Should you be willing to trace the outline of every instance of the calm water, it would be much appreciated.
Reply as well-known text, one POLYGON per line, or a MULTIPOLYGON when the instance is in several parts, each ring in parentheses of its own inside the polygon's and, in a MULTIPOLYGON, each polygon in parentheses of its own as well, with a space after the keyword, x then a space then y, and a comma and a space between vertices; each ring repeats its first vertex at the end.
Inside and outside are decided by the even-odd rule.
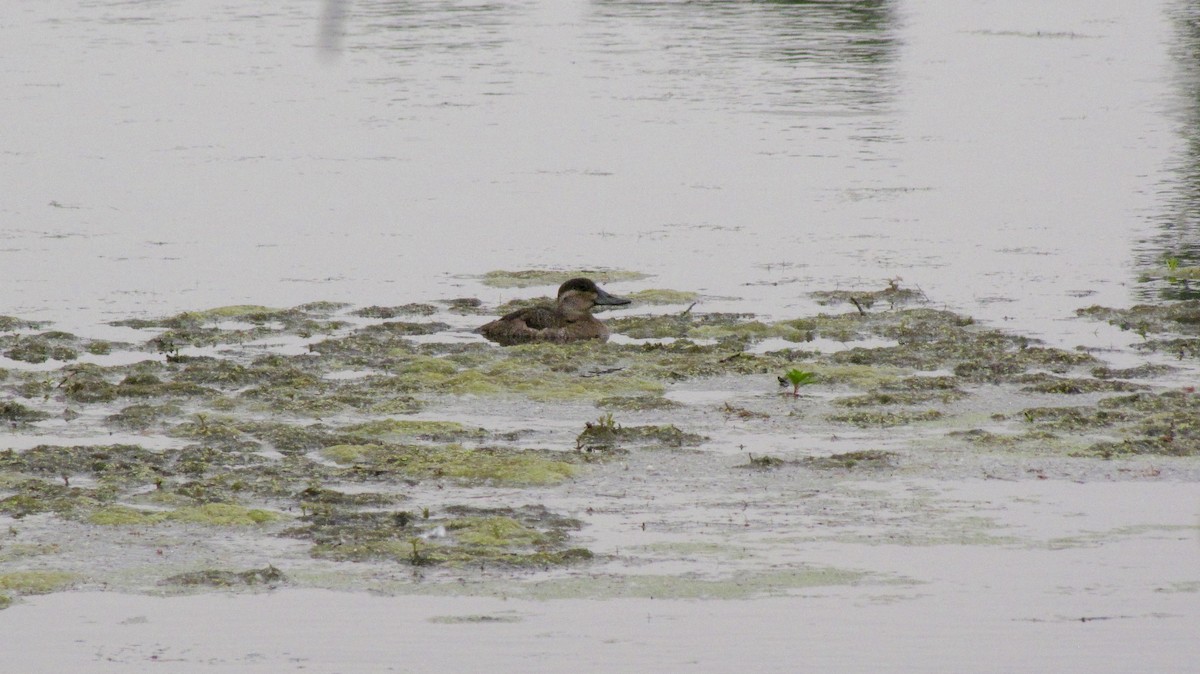
POLYGON ((0 108, 8 130, 0 139, 0 312, 80 327, 120 317, 238 303, 292 305, 321 298, 376 305, 467 295, 498 302, 514 293, 483 288, 471 277, 489 270, 537 267, 617 267, 656 274, 638 286, 696 289, 719 298, 706 306, 786 317, 813 310, 808 290, 882 286, 892 276, 923 289, 934 302, 1070 345, 1086 341, 1096 326, 1066 319, 1081 305, 1123 305, 1155 297, 1156 288, 1135 283, 1139 273, 1173 254, 1194 265, 1198 247, 1200 29, 1189 3, 983 1, 729 2, 358 0, 346 4, 336 53, 320 50, 320 2, 75 1, 15 2, 0 17, 0 108))

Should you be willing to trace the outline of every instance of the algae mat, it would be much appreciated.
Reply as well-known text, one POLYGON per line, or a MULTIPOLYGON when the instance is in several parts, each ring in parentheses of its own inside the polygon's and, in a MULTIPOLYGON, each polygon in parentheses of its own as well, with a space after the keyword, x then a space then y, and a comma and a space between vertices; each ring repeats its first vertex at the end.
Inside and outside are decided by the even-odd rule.
MULTIPOLYGON (((1081 526, 1094 510, 1084 504, 1077 527, 1006 521, 1006 510, 1026 511, 1023 495, 988 496, 987 485, 1137 484, 1151 502, 1157 485, 1194 484, 1200 477, 1200 398, 1189 384, 1196 364, 1177 352, 1111 354, 1053 347, 927 305, 922 296, 892 286, 875 292, 821 294, 831 312, 776 321, 663 304, 605 315, 617 335, 611 342, 499 348, 469 333, 500 309, 469 298, 362 309, 320 301, 288 309, 236 306, 116 322, 97 340, 19 318, 0 319, 6 444, 0 449, 1 597, 10 608, 43 593, 108 589, 155 594, 259 591, 284 587, 565 599, 740 599, 866 592, 875 601, 916 602, 931 579, 927 570, 881 564, 875 549, 922 556, 949 549, 1020 558, 1053 549, 1104 550, 1162 536, 1195 537, 1195 507, 1100 529, 1081 526)), ((1154 321, 1143 307, 1129 329, 1165 343, 1191 320, 1183 304, 1154 321)), ((1095 309, 1076 319, 1124 321, 1117 311, 1095 309)), ((1178 577, 1163 586, 1187 593, 1198 579, 1178 577)), ((690 299, 688 292, 663 291, 656 296, 690 299)))

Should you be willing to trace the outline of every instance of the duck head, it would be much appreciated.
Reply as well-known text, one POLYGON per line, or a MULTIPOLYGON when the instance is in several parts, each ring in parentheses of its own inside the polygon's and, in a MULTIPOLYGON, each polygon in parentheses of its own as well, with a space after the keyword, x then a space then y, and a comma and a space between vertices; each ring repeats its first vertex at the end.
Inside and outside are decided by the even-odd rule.
POLYGON ((589 313, 595 305, 616 306, 630 304, 631 300, 613 295, 603 290, 593 281, 587 278, 575 278, 567 281, 561 285, 558 291, 557 304, 568 318, 580 317, 589 313))

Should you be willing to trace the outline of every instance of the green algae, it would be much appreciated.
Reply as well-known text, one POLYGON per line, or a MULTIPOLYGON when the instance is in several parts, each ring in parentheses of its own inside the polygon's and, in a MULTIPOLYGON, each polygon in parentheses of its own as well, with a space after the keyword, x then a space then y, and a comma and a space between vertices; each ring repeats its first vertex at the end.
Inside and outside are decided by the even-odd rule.
POLYGON ((1148 379, 1162 376, 1177 370, 1173 367, 1160 364, 1146 363, 1137 367, 1115 369, 1102 366, 1091 369, 1091 374, 1098 379, 1148 379))
POLYGON ((13 335, 0 337, 0 348, 4 348, 3 355, 11 360, 39 364, 50 360, 65 361, 75 361, 79 356, 79 349, 85 348, 78 338, 72 334, 58 331, 51 331, 35 335, 13 335))
POLYGON ((260 509, 253 509, 231 503, 209 503, 204 505, 183 507, 172 510, 145 510, 122 505, 113 505, 97 509, 83 519, 93 525, 118 527, 122 526, 133 527, 154 525, 169 522, 196 524, 217 527, 245 527, 262 525, 276 521, 283 517, 278 513, 260 509))
POLYGON ((691 304, 699 301, 700 295, 694 292, 665 289, 645 289, 622 295, 637 304, 665 305, 676 304, 691 304))
POLYGON ((940 410, 902 410, 894 411, 858 410, 853 412, 833 414, 826 417, 830 422, 850 424, 861 427, 876 427, 883 428, 908 425, 915 423, 933 421, 942 418, 943 414, 940 410))
POLYGON ((404 305, 387 307, 377 306, 372 306, 353 311, 351 315, 367 318, 390 319, 404 315, 415 315, 426 316, 437 313, 438 309, 434 305, 421 303, 411 303, 404 305))
POLYGON ((333 505, 338 506, 363 507, 380 507, 392 505, 406 499, 404 495, 372 492, 361 492, 349 493, 327 488, 315 484, 311 484, 295 494, 294 498, 299 502, 302 509, 333 505))
POLYGON ((950 390, 934 390, 932 391, 876 391, 859 395, 842 397, 834 400, 833 405, 856 408, 896 405, 917 405, 932 402, 948 403, 964 396, 963 392, 950 390))
POLYGON ((40 570, 14 571, 0 573, 0 590, 5 590, 24 595, 46 594, 63 590, 72 586, 81 580, 78 575, 62 571, 40 570))
POLYGON ((420 445, 366 444, 349 445, 343 444, 325 448, 321 453, 328 459, 353 468, 347 475, 391 475, 405 479, 419 480, 430 479, 450 479, 466 484, 490 484, 514 486, 544 486, 558 484, 575 475, 576 467, 572 462, 556 458, 563 453, 488 447, 470 449, 457 444, 433 446, 420 445))
POLYGON ((648 278, 648 274, 623 270, 594 270, 580 269, 578 270, 549 270, 489 271, 481 277, 482 283, 487 286, 501 288, 521 288, 535 286, 557 286, 572 278, 585 277, 602 284, 623 281, 630 281, 648 278))
POLYGON ((214 569, 188 572, 171 576, 160 581, 159 585, 170 585, 190 587, 199 586, 223 588, 241 587, 263 585, 274 587, 288 582, 288 577, 272 564, 260 569, 252 569, 238 572, 214 569))
POLYGON ((132 319, 117 321, 110 324, 137 329, 161 328, 162 332, 146 342, 146 348, 166 355, 168 361, 185 362, 178 351, 182 348, 244 343, 274 335, 291 334, 303 337, 333 332, 345 326, 344 322, 327 320, 328 313, 343 305, 328 303, 312 303, 291 309, 278 309, 256 305, 236 305, 182 313, 169 317, 157 319, 132 319), (231 324, 236 327, 222 327, 231 324))
POLYGON ((1090 406, 1072 406, 1070 407, 1040 407, 1024 409, 1018 414, 1023 420, 1041 429, 1058 432, 1094 429, 1107 427, 1129 418, 1120 412, 1100 409, 1090 406))
POLYGON ((582 526, 578 520, 557 515, 540 506, 484 509, 450 505, 441 513, 416 518, 407 512, 355 511, 334 507, 314 510, 303 517, 303 525, 283 534, 313 541, 312 557, 342 561, 390 560, 415 566, 475 566, 540 567, 569 564, 590 559, 591 553, 587 549, 569 546, 569 532, 582 526), (435 530, 443 533, 434 536, 426 535, 435 530))
POLYGON ((0 564, 17 560, 61 553, 62 549, 59 544, 39 543, 6 543, 0 547, 0 564))
POLYGON ((1161 393, 1143 393, 1106 399, 1099 402, 1098 407, 1106 413, 1122 415, 1125 422, 1119 430, 1125 437, 1118 441, 1100 441, 1078 455, 1107 458, 1130 455, 1200 456, 1200 396, 1191 391, 1168 391, 1161 393))
POLYGON ((176 522, 226 527, 257 526, 275 521, 283 517, 279 513, 260 509, 253 509, 234 504, 224 503, 209 503, 203 505, 178 509, 165 514, 165 520, 176 522))
POLYGON ((787 460, 769 455, 750 455, 747 463, 734 467, 745 469, 772 470, 792 466, 796 466, 819 471, 860 469, 874 470, 895 468, 898 457, 895 453, 881 450, 859 450, 825 456, 805 457, 793 460, 787 460))
POLYGON ((38 479, 29 479, 14 485, 16 493, 0 499, 0 512, 16 519, 39 513, 54 513, 61 516, 70 517, 97 507, 101 502, 110 500, 114 497, 111 492, 54 484, 38 479))
POLYGON ((894 468, 898 457, 895 453, 881 450, 861 450, 836 454, 824 457, 806 457, 799 460, 799 464, 810 469, 823 470, 880 469, 894 468))
POLYGON ((1151 333, 1173 333, 1189 335, 1200 335, 1200 300, 1187 300, 1178 302, 1150 305, 1138 305, 1125 309, 1117 309, 1102 307, 1097 305, 1077 310, 1077 315, 1107 322, 1122 329, 1144 335, 1151 333))
POLYGON ((404 394, 425 393, 443 395, 521 395, 538 401, 553 401, 584 398, 595 400, 616 395, 657 394, 664 390, 663 384, 651 378, 618 368, 612 371, 600 371, 588 368, 603 364, 606 359, 597 345, 577 344, 535 344, 516 346, 503 350, 503 354, 475 367, 462 366, 448 358, 424 356, 406 358, 395 365, 395 375, 372 380, 369 385, 375 390, 404 394))
POLYGON ((147 430, 154 426, 165 426, 168 420, 175 418, 182 413, 182 408, 176 404, 167 404, 159 405, 140 403, 123 408, 118 412, 106 417, 106 422, 115 427, 137 430, 147 430))
POLYGON ((94 510, 85 519, 88 523, 101 526, 138 526, 156 524, 166 520, 167 513, 159 511, 148 511, 121 505, 112 505, 94 510))
POLYGON ((1043 373, 1036 373, 1022 376, 1015 378, 1016 383, 1027 384, 1021 390, 1028 392, 1073 395, 1102 392, 1127 392, 1145 390, 1150 387, 1117 379, 1097 379, 1057 377, 1043 373))
POLYGON ((518 623, 522 621, 521 617, 514 615, 442 615, 428 618, 428 622, 436 624, 447 624, 451 625, 470 624, 513 623, 518 623))
POLYGON ((448 442, 469 439, 481 439, 489 435, 485 429, 466 426, 458 422, 446 421, 383 419, 349 426, 342 429, 344 433, 354 436, 387 443, 394 443, 417 439, 441 442, 448 442))
POLYGON ((15 401, 4 401, 0 406, 0 420, 8 422, 11 424, 26 424, 46 419, 51 416, 47 413, 33 409, 15 401))
MULTIPOLYGON (((252 503, 268 514, 302 513, 284 526, 309 531, 318 517, 330 524, 311 554, 325 560, 389 560, 413 566, 536 568, 588 560, 592 553, 571 544, 568 526, 551 535, 552 523, 509 512, 453 511, 437 500, 418 504, 402 516, 392 510, 433 493, 454 501, 457 487, 505 486, 472 494, 514 493, 511 488, 559 484, 600 455, 505 447, 467 448, 455 443, 516 443, 517 434, 499 434, 456 422, 384 419, 424 408, 468 410, 486 415, 527 398, 549 414, 579 414, 580 402, 652 416, 657 412, 681 425, 710 412, 738 431, 748 421, 756 432, 792 422, 789 410, 806 422, 827 420, 828 404, 863 414, 842 422, 874 427, 922 422, 923 407, 960 399, 971 384, 1004 383, 1006 391, 1046 394, 1134 392, 1128 378, 1150 379, 1166 371, 1149 366, 1108 371, 1087 354, 1043 348, 1030 339, 977 326, 969 317, 925 309, 898 309, 767 322, 746 314, 680 314, 647 321, 642 328, 684 335, 675 343, 533 345, 502 350, 483 344, 410 339, 449 328, 440 323, 395 321, 373 327, 347 327, 300 355, 262 354, 269 345, 224 349, 214 356, 181 356, 116 367, 74 364, 49 373, 0 372, 8 389, 59 409, 64 402, 84 415, 75 427, 104 419, 104 425, 192 443, 180 449, 37 448, 18 464, 13 457, 32 451, 0 453, 1 512, 18 517, 41 512, 96 525, 93 536, 110 536, 100 526, 139 528, 177 521, 198 509, 252 503), (762 388, 754 404, 701 410, 663 397, 669 385, 707 377, 738 377, 734 389, 762 388), (862 345, 834 355, 790 349, 762 354, 745 350, 757 340, 780 336, 790 339, 894 340, 884 347, 862 345), (817 396, 780 407, 774 378, 797 366, 821 375, 817 396), (713 345, 687 341, 702 335, 719 341, 713 345), (1087 367, 1095 380, 1075 370, 1087 367), (800 414, 811 403, 817 412, 800 414)), ((982 429, 936 438, 970 444, 976 451, 1056 453, 1099 458, 1134 454, 1194 456, 1196 409, 1183 391, 1166 396, 1141 392, 1109 398, 1071 412, 1034 411, 993 417, 994 421, 1023 420, 1029 430, 1008 436, 982 429)), ((231 310, 232 318, 210 317, 194 326, 227 343, 255 335, 317 333, 337 323, 318 320, 309 305, 281 318, 258 306, 231 310)), ((585 437, 579 449, 610 447, 634 452, 650 447, 677 447, 704 440, 669 423, 619 427, 585 437)), ((756 454, 749 465, 762 469, 798 466, 814 471, 890 470, 896 455, 872 456, 869 451, 787 461, 756 454)), ((390 312, 395 307, 362 314, 366 319, 432 315, 425 309, 390 312)))
POLYGON ((0 333, 11 332, 27 329, 39 329, 45 326, 44 322, 31 321, 10 316, 4 315, 0 315, 0 333))
POLYGON ((584 430, 576 437, 576 449, 589 452, 611 450, 632 445, 641 445, 663 448, 675 448, 698 445, 707 440, 702 436, 684 432, 673 425, 641 426, 623 426, 615 422, 611 414, 607 414, 595 422, 586 422, 584 430))
MULTIPOLYGON (((611 331, 630 337, 644 339, 679 338, 698 337, 700 331, 707 329, 719 334, 730 335, 736 334, 739 325, 748 325, 747 319, 752 318, 753 314, 707 313, 697 313, 685 312, 678 314, 639 316, 624 316, 605 321, 611 331)), ((742 336, 751 336, 770 330, 770 326, 755 322, 743 331, 742 336)))
POLYGON ((600 399, 595 402, 596 406, 601 408, 625 411, 651 411, 666 410, 682 408, 684 405, 659 395, 637 395, 633 396, 614 396, 600 399))
POLYGON ((898 306, 915 302, 928 301, 923 292, 917 290, 899 287, 897 279, 891 281, 887 287, 877 291, 855 290, 815 291, 809 293, 819 304, 830 305, 848 303, 854 305, 862 310, 873 308, 875 304, 885 304, 890 308, 894 309, 898 306))

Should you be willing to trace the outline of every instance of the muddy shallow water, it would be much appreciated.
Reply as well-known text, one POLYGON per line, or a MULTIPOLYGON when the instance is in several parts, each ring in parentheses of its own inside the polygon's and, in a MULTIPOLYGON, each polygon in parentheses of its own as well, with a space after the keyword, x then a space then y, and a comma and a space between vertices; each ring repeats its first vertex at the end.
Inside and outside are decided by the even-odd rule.
POLYGON ((1197 255, 1194 215, 1195 18, 1185 3, 736 3, 514 2, 509 4, 348 2, 338 53, 320 55, 318 4, 44 3, 22 5, 1 25, 0 106, 18 133, 1 141, 0 419, 0 651, 12 671, 350 671, 632 671, 1186 671, 1195 667, 1200 540, 1197 255), (580 272, 636 303, 601 315, 617 334, 607 345, 494 347, 469 331, 580 272), (789 370, 812 376, 791 395, 789 370))

